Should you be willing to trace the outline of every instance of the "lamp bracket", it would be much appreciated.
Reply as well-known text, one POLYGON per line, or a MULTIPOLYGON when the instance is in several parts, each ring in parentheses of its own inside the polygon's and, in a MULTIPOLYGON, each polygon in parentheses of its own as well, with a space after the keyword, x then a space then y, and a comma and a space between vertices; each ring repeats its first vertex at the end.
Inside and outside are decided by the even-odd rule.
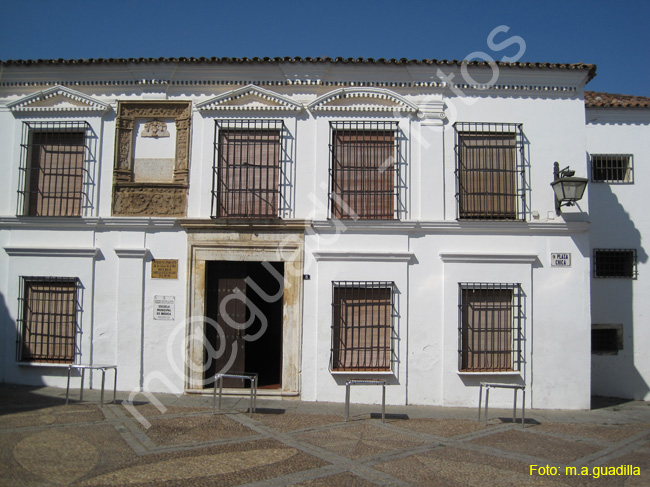
POLYGON ((571 170, 568 166, 560 170, 559 167, 559 163, 555 161, 554 166, 554 181, 556 181, 561 178, 564 177, 573 177, 575 174, 575 170, 571 170))
POLYGON ((573 177, 575 174, 575 170, 570 170, 568 166, 567 167, 561 170, 559 176, 562 177, 573 177))

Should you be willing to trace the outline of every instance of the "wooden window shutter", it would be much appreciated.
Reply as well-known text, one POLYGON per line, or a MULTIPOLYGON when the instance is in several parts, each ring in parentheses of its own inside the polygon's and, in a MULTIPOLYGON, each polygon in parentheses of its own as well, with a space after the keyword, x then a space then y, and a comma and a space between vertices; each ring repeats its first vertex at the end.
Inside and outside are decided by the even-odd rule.
POLYGON ((462 360, 461 369, 468 371, 501 371, 512 370, 513 330, 512 302, 513 298, 512 289, 462 289, 462 360))
POLYGON ((392 317, 392 288, 368 288, 362 287, 335 287, 334 291, 333 362, 333 370, 350 370, 377 371, 390 370, 392 317))
POLYGON ((29 197, 28 214, 32 216, 79 216, 81 212, 83 188, 84 162, 85 149, 84 144, 84 134, 80 132, 67 132, 63 133, 43 131, 31 133, 31 151, 29 185, 29 197))
POLYGON ((72 281, 64 282, 52 281, 26 281, 23 315, 22 346, 21 360, 29 361, 64 363, 71 363, 74 359, 74 350, 77 319, 77 297, 76 282, 72 281))
POLYGON ((459 186, 459 217, 469 219, 517 219, 517 152, 516 137, 514 133, 493 133, 481 132, 473 133, 465 132, 459 134, 459 146, 458 150, 459 166, 458 182, 459 186))
POLYGON ((219 135, 219 217, 262 217, 277 218, 279 193, 280 130, 230 129, 221 129, 219 135))
POLYGON ((332 214, 336 218, 394 219, 395 175, 395 131, 359 130, 336 129, 333 134, 333 168, 333 193, 337 195, 332 201, 332 214))

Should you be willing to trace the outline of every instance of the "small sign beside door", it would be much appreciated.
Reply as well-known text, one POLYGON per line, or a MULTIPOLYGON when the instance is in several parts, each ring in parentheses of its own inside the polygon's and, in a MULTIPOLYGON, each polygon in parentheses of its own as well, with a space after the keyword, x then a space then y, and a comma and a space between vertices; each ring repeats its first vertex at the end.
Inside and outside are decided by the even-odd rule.
POLYGON ((551 267, 571 267, 571 253, 551 253, 551 267))
POLYGON ((175 296, 163 296, 155 295, 154 298, 153 316, 154 320, 175 320, 175 296))

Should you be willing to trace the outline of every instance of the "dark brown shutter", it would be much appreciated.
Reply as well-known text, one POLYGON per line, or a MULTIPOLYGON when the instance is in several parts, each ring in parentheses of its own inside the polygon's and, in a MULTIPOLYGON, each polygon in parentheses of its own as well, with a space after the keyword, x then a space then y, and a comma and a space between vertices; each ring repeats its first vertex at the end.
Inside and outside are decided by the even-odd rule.
POLYGON ((83 185, 84 147, 84 133, 33 132, 31 136, 31 157, 29 187, 29 215, 36 216, 79 216, 81 212, 83 185))
POLYGON ((219 217, 262 217, 273 218, 277 217, 280 149, 280 130, 241 130, 221 129, 219 137, 219 217))
POLYGON ((25 292, 22 346, 22 359, 28 361, 71 363, 74 359, 74 348, 76 324, 76 282, 31 282, 27 281, 25 285, 25 292))
POLYGON ((391 336, 391 296, 392 292, 390 288, 338 287, 334 288, 334 303, 333 370, 366 370, 371 371, 390 370, 391 336))
POLYGON ((513 297, 511 289, 462 289, 462 370, 475 371, 499 371, 512 370, 512 345, 513 341, 512 332, 513 323, 512 310, 512 301, 513 297))
POLYGON ((517 215, 517 196, 516 139, 515 134, 478 132, 480 133, 459 133, 459 214, 460 218, 473 219, 515 219, 517 215))
POLYGON ((333 217, 338 218, 394 219, 395 137, 394 131, 356 130, 334 130, 333 135, 333 193, 338 196, 333 197, 332 208, 333 217))

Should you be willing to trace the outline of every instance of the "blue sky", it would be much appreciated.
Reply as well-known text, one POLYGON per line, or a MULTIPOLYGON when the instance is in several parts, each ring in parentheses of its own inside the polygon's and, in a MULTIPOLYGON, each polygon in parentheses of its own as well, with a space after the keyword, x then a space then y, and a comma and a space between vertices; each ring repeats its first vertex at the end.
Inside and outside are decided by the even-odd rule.
POLYGON ((570 63, 581 62, 598 64, 598 75, 586 88, 597 91, 650 96, 650 29, 646 26, 650 15, 650 1, 644 0, 627 2, 566 0, 529 1, 347 0, 314 1, 306 0, 227 0, 0 0, 2 27, 0 31, 0 59, 53 59, 155 57, 243 57, 310 56, 430 59, 463 59, 478 51, 498 60, 518 56, 520 61, 570 63), (506 26, 492 38, 492 50, 487 37, 499 26, 506 26))

